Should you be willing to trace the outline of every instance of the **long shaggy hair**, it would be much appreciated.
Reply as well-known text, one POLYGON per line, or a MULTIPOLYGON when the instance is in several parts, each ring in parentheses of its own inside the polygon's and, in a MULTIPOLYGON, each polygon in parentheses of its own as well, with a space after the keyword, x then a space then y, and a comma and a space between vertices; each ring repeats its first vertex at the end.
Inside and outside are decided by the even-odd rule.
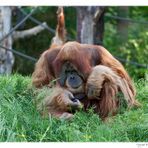
POLYGON ((72 111, 78 110, 82 108, 84 106, 79 102, 81 101, 77 100, 73 101, 74 97, 72 93, 65 89, 59 87, 55 87, 53 88, 44 88, 36 91, 36 96, 35 103, 37 107, 37 109, 42 115, 43 116, 50 115, 48 116, 53 116, 58 118, 67 119, 71 119, 73 117, 73 113, 72 111))
POLYGON ((119 77, 112 69, 106 66, 100 65, 99 66, 95 66, 92 70, 92 71, 88 79, 86 86, 86 92, 89 100, 90 99, 97 99, 98 101, 98 105, 99 111, 101 116, 104 117, 109 116, 107 115, 112 114, 116 113, 116 112, 118 108, 119 101, 117 96, 118 92, 122 92, 127 103, 128 107, 137 107, 140 105, 136 99, 135 101, 135 97, 129 87, 127 80, 124 78, 119 77))

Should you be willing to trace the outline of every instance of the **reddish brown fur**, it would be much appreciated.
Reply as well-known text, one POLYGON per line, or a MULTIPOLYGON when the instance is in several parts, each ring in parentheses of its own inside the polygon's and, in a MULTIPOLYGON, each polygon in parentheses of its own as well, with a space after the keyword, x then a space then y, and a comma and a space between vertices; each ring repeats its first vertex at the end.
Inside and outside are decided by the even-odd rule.
POLYGON ((110 114, 111 115, 117 112, 118 106, 119 101, 117 97, 118 92, 120 91, 122 92, 127 103, 129 107, 139 106, 138 100, 137 102, 135 99, 135 97, 131 91, 128 85, 127 80, 124 79, 126 78, 122 78, 115 73, 111 68, 101 65, 97 66, 95 66, 92 70, 92 71, 88 78, 86 86, 86 94, 87 92, 88 99, 95 99, 99 100, 95 102, 96 109, 98 109, 99 113, 103 119, 104 118, 106 117, 110 114))
MULTIPOLYGON (((62 46, 58 46, 57 48, 50 48, 53 50, 48 50, 43 53, 37 63, 32 78, 34 87, 40 87, 46 85, 47 85, 54 79, 58 79, 62 69, 62 65, 66 62, 69 61, 75 68, 83 77, 84 81, 84 86, 87 81, 87 79, 91 72, 92 68, 93 67, 97 65, 104 65, 110 68, 119 77, 125 80, 127 87, 131 93, 134 98, 135 96, 135 90, 131 80, 129 76, 123 67, 121 63, 112 56, 106 49, 101 46, 84 44, 81 44, 77 42, 68 42, 62 46)), ((104 101, 100 103, 100 107, 104 108, 104 109, 99 112, 104 111, 100 114, 102 114, 102 116, 106 116, 112 106, 116 111, 116 103, 111 99, 109 99, 110 104, 106 102, 108 102, 108 97, 109 95, 114 96, 112 95, 116 94, 116 89, 111 86, 106 86, 104 91, 102 91, 102 96, 105 93, 106 96, 104 96, 104 101), (104 107, 106 103, 106 107, 107 108, 105 108, 104 107)), ((85 106, 89 106, 90 102, 91 101, 85 101, 85 106)), ((104 84, 104 86, 106 85, 108 84, 104 84)), ((66 86, 64 87, 68 89, 66 86)))
POLYGON ((55 37, 53 37, 51 44, 50 48, 51 47, 53 48, 58 46, 60 45, 63 45, 65 43, 66 39, 66 33, 65 24, 65 20, 64 16, 63 7, 59 7, 57 11, 57 20, 58 22, 56 30, 55 37))
POLYGON ((124 78, 127 82, 129 86, 129 87, 135 97, 136 93, 136 91, 132 82, 131 79, 126 71, 120 62, 116 59, 103 47, 98 46, 100 47, 100 49, 104 52, 101 52, 102 56, 101 64, 111 68, 111 69, 117 73, 117 75, 118 75, 122 78, 124 78))
POLYGON ((74 98, 73 94, 65 89, 63 89, 59 87, 55 87, 51 92, 49 96, 48 94, 43 100, 43 101, 36 105, 38 105, 38 109, 44 116, 46 112, 47 113, 51 116, 58 117, 56 118, 71 119, 73 116, 72 112, 71 114, 71 109, 75 109, 77 110, 81 108, 82 108, 82 104, 77 100, 77 102, 70 101, 72 100, 70 99, 74 98))
POLYGON ((100 64, 109 67, 119 75, 121 77, 126 79, 124 80, 127 80, 129 87, 135 97, 135 93, 136 95, 135 89, 131 80, 128 74, 125 70, 121 63, 112 56, 106 49, 101 46, 91 45, 84 44, 80 44, 76 42, 67 42, 62 48, 56 58, 53 64, 54 64, 55 69, 54 67, 56 77, 58 77, 61 71, 62 66, 65 61, 70 61, 76 68, 80 73, 82 73, 86 81, 91 71, 91 68, 95 66, 100 64))
POLYGON ((54 72, 53 74, 54 69, 53 68, 52 61, 54 60, 58 53, 60 49, 61 48, 55 48, 52 50, 46 50, 41 56, 37 62, 35 66, 35 69, 32 75, 32 84, 36 87, 38 88, 49 84, 54 78, 55 80, 54 72))

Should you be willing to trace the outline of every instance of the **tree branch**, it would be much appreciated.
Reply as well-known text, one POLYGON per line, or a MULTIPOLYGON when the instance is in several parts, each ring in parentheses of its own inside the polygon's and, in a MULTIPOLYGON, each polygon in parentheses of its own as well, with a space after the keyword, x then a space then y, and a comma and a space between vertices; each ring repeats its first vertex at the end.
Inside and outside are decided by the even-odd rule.
POLYGON ((17 40, 18 39, 32 36, 37 34, 43 30, 46 29, 44 28, 47 27, 47 23, 45 22, 43 23, 42 24, 37 26, 30 29, 25 30, 21 31, 14 31, 12 35, 13 40, 17 40), (46 27, 42 27, 44 26, 45 26, 46 27))

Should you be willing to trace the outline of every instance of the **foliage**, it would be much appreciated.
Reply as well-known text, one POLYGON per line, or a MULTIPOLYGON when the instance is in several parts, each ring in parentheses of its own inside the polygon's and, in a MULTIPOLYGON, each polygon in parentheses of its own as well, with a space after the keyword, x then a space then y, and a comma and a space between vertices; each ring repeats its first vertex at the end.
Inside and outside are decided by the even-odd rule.
POLYGON ((121 141, 132 142, 139 141, 148 142, 148 109, 147 111, 148 105, 147 99, 148 97, 148 92, 147 81, 143 79, 139 80, 135 83, 137 88, 137 99, 141 102, 143 106, 139 109, 125 110, 125 112, 114 117, 105 123, 100 120, 99 117, 90 110, 88 113, 81 111, 76 113, 74 119, 70 121, 59 120, 54 118, 42 118, 40 114, 36 110, 35 106, 33 103, 34 93, 31 87, 31 81, 30 77, 24 77, 16 74, 12 76, 0 76, 0 112, 0 141, 15 142, 13 141, 20 142, 36 142, 40 141, 51 142, 56 142, 60 141, 61 142, 65 141, 70 142, 79 141, 83 142, 94 141, 110 141, 114 142, 121 141))
MULTIPOLYGON (((147 60, 148 54, 148 33, 146 29, 146 26, 148 26, 148 24, 133 23, 129 23, 128 26, 128 37, 127 42, 122 42, 117 34, 117 21, 113 20, 115 19, 110 19, 106 17, 105 18, 105 27, 104 42, 104 46, 115 56, 124 59, 128 61, 133 61, 140 64, 147 66, 148 66, 148 58, 147 60)), ((148 19, 148 17, 144 14, 146 14, 147 7, 129 7, 129 18, 130 18, 137 21, 147 21, 148 19)), ((133 64, 131 64, 127 62, 128 63, 123 63, 125 67, 126 67, 130 74, 131 75, 137 78, 141 78, 145 77, 145 73, 147 72, 147 68, 137 67, 133 64)), ((109 7, 108 12, 107 10, 106 15, 113 15, 118 16, 117 9, 117 7, 109 7)))

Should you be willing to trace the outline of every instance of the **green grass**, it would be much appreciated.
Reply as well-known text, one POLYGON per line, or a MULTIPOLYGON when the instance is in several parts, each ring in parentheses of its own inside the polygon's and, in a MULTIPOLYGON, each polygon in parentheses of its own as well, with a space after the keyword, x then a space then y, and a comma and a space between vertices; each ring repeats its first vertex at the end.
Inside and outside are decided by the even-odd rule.
POLYGON ((140 80, 135 83, 137 88, 137 99, 141 102, 143 106, 139 109, 125 110, 123 114, 118 114, 107 123, 102 122, 97 115, 92 112, 91 110, 87 113, 81 111, 76 113, 74 119, 71 121, 58 120, 53 118, 45 118, 43 119, 37 111, 35 106, 33 102, 34 97, 33 92, 30 88, 31 78, 18 75, 11 76, 0 76, 0 142, 8 141, 9 142, 34 141, 32 142, 45 141, 60 141, 60 142, 64 141, 68 142, 71 141, 90 142, 103 141, 101 142, 110 141, 115 142, 119 141, 134 142, 141 141, 148 142, 148 88, 146 80, 140 80))

